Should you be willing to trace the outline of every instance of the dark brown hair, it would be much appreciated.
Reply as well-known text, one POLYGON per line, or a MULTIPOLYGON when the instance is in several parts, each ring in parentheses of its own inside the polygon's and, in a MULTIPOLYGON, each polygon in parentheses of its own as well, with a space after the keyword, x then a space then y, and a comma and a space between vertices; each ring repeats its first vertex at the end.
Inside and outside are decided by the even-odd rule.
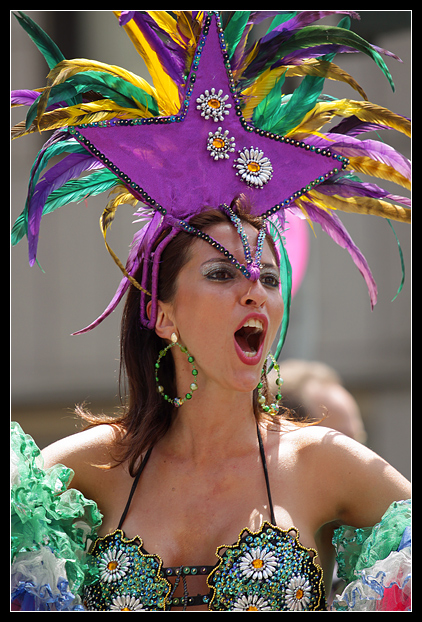
MULTIPOLYGON (((81 409, 77 411, 91 426, 106 423, 119 427, 121 433, 117 442, 115 455, 116 465, 128 461, 130 474, 134 475, 141 456, 148 448, 153 446, 165 435, 171 424, 173 412, 173 406, 162 398, 156 389, 155 374, 155 365, 160 351, 167 345, 154 331, 143 328, 140 323, 140 291, 131 284, 127 297, 121 323, 120 394, 124 396, 124 411, 121 416, 111 417, 103 415, 95 416, 81 409)), ((189 260, 191 248, 196 238, 191 234, 181 231, 169 242, 161 257, 158 286, 158 299, 164 302, 170 302, 176 294, 178 273, 189 260)), ((188 221, 198 230, 202 230, 214 224, 230 221, 227 215, 219 210, 209 208, 188 221)), ((160 381, 169 395, 176 395, 174 362, 172 355, 161 358, 160 369, 160 381)), ((233 203, 241 220, 250 224, 258 229, 262 226, 262 221, 246 212, 243 196, 233 203)), ((253 395, 254 414, 258 422, 264 415, 258 404, 258 393, 256 388, 253 395)), ((142 270, 142 265, 135 276, 138 281, 142 270)), ((264 378, 264 395, 268 390, 264 378)), ((170 232, 166 230, 161 239, 170 232)))

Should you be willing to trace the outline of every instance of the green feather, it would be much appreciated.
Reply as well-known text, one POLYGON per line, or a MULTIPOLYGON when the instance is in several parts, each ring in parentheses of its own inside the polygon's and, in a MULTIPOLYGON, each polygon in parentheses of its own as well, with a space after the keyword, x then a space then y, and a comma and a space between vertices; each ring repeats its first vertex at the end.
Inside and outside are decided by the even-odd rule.
POLYGON ((121 180, 113 173, 107 169, 101 169, 79 179, 68 181, 60 188, 52 192, 47 199, 43 211, 43 215, 50 213, 63 206, 69 203, 80 202, 89 196, 94 196, 107 191, 119 184, 122 184, 121 180))
POLYGON ((101 98, 110 99, 120 106, 126 108, 139 108, 143 106, 149 110, 153 116, 158 116, 159 112, 158 105, 155 99, 144 90, 119 77, 103 72, 88 71, 75 74, 62 83, 54 86, 44 92, 29 108, 26 120, 26 127, 29 128, 37 115, 40 102, 42 111, 48 106, 61 102, 74 101, 76 96, 80 96, 77 103, 81 103, 81 94, 90 91, 101 94, 101 98))
POLYGON ((235 50, 242 37, 244 30, 247 25, 251 12, 252 11, 233 11, 233 15, 231 16, 230 20, 225 29, 224 32, 229 58, 233 56, 235 50))
POLYGON ((280 330, 279 339, 274 356, 277 361, 284 344, 289 323, 291 300, 292 276, 292 270, 289 258, 286 250, 284 246, 282 234, 278 225, 274 221, 267 220, 272 238, 275 242, 280 255, 280 277, 282 296, 284 307, 284 311, 280 330))
POLYGON ((346 29, 332 26, 313 25, 305 27, 292 36, 288 41, 279 48, 277 56, 281 58, 294 51, 301 48, 306 48, 321 45, 334 44, 351 47, 364 53, 373 59, 383 72, 389 81, 392 88, 394 91, 394 84, 390 73, 387 66, 379 53, 370 44, 357 34, 346 29))
POLYGON ((283 11, 273 19, 269 28, 266 34, 268 34, 275 28, 285 22, 288 21, 293 18, 297 15, 298 11, 288 12, 290 11, 283 11))
POLYGON ((60 142, 53 144, 42 153, 42 149, 38 154, 31 168, 30 177, 30 182, 28 190, 28 195, 24 209, 13 225, 11 238, 13 246, 21 240, 23 236, 27 234, 28 212, 28 205, 40 175, 42 171, 46 166, 50 159, 64 153, 86 153, 86 149, 74 139, 60 141, 60 142))
POLYGON ((14 13, 13 14, 16 18, 21 26, 27 33, 44 57, 50 69, 52 69, 58 63, 65 59, 64 56, 58 47, 51 39, 32 19, 22 12, 18 10, 18 14, 14 13))
POLYGON ((402 290, 405 280, 405 265, 404 258, 402 250, 399 239, 393 226, 390 220, 391 219, 386 219, 393 232, 394 235, 398 246, 399 255, 401 264, 402 276, 400 284, 396 294, 392 300, 392 302, 394 301, 402 290))

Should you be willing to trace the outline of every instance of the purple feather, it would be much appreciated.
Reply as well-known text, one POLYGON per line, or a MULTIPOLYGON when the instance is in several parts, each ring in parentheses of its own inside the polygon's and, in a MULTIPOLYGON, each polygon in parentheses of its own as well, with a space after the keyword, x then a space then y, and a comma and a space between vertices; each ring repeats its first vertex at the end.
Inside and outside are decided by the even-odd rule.
POLYGON ((392 129, 388 126, 362 121, 354 115, 344 119, 336 126, 332 130, 333 133, 342 134, 346 134, 350 136, 357 136, 363 133, 372 131, 387 130, 392 129))
POLYGON ((356 53, 359 51, 349 46, 336 44, 323 44, 316 46, 298 49, 287 54, 280 60, 274 63, 273 68, 283 65, 298 65, 308 58, 314 58, 334 53, 336 54, 343 53, 356 53))
POLYGON ((328 145, 327 140, 331 140, 331 146, 334 152, 347 157, 367 157, 390 166, 407 179, 410 180, 411 176, 411 168, 410 161, 388 144, 370 139, 364 140, 359 140, 351 136, 339 135, 327 132, 325 140, 318 137, 312 137, 312 142, 315 146, 328 145))
MULTIPOLYGON (((162 215, 158 212, 154 212, 153 216, 133 237, 127 262, 125 267, 128 273, 132 276, 136 273, 142 261, 151 256, 152 247, 158 235, 160 235, 163 229, 161 225, 162 215)), ((130 285, 130 280, 124 277, 121 281, 113 298, 102 314, 93 322, 84 328, 72 334, 77 335, 88 332, 97 326, 113 312, 116 308, 125 294, 130 285)), ((145 281, 142 285, 145 289, 147 285, 145 281)))
MULTIPOLYGON (((319 223, 322 229, 340 246, 348 251, 357 267, 365 280, 368 288, 371 304, 373 310, 377 300, 377 287, 368 264, 365 258, 358 247, 354 243, 351 237, 340 220, 335 213, 328 213, 314 205, 306 202, 306 210, 311 220, 316 223, 319 223)), ((298 209, 292 210, 290 207, 290 211, 300 213, 298 209)))
POLYGON ((265 43, 271 40, 275 36, 281 33, 286 33, 286 40, 296 32, 301 29, 327 16, 339 14, 339 15, 344 14, 356 19, 360 19, 359 15, 353 11, 347 11, 330 10, 326 11, 301 11, 296 16, 281 24, 275 28, 261 39, 261 43, 265 43))
POLYGON ((71 179, 79 177, 82 172, 99 168, 103 168, 103 164, 94 157, 89 154, 73 154, 67 156, 47 171, 36 186, 33 194, 29 202, 28 211, 28 232, 29 262, 31 266, 35 263, 38 243, 39 231, 43 208, 49 195, 55 190, 59 188, 71 179))
POLYGON ((36 91, 31 90, 27 90, 17 90, 11 91, 11 105, 24 105, 31 106, 34 102, 40 95, 40 93, 36 91))
POLYGON ((146 39, 148 44, 154 51, 157 55, 161 65, 170 78, 180 87, 184 81, 183 75, 185 70, 185 54, 181 47, 176 44, 172 45, 167 34, 159 28, 155 22, 150 16, 139 11, 133 11, 132 18, 146 39), (160 31, 165 37, 164 43, 160 38, 155 31, 160 31))
POLYGON ((336 195, 348 198, 355 196, 363 196, 378 199, 385 199, 411 207, 411 199, 406 197, 389 193, 375 184, 358 181, 346 175, 340 173, 318 186, 318 192, 329 195, 336 195))

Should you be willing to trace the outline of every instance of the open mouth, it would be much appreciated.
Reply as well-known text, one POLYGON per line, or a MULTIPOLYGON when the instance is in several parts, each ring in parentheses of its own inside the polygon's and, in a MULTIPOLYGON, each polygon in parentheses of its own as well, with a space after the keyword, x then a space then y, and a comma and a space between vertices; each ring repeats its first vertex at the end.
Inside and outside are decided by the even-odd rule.
POLYGON ((243 326, 234 333, 235 341, 245 357, 250 358, 256 356, 264 340, 265 333, 264 330, 264 324, 259 318, 248 318, 245 322, 243 326))

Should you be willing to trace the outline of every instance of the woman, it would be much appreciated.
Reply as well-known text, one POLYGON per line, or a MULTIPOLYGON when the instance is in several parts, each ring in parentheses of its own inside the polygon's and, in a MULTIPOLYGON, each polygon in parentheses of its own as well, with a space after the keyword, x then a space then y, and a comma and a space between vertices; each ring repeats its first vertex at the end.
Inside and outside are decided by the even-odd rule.
MULTIPOLYGON (((380 560, 396 571, 407 546, 403 534, 408 515, 409 486, 405 479, 381 458, 349 438, 325 428, 299 425, 280 413, 281 395, 271 396, 266 384, 266 359, 281 323, 282 333, 276 355, 281 350, 288 319, 291 277, 276 219, 283 203, 257 211, 255 193, 271 202, 266 191, 279 183, 277 150, 283 142, 283 153, 292 153, 290 141, 266 132, 253 137, 258 145, 240 152, 237 168, 240 180, 225 179, 217 186, 207 178, 201 191, 205 196, 210 185, 217 195, 225 184, 235 192, 237 182, 253 191, 211 208, 192 193, 170 210, 152 181, 133 176, 130 162, 120 165, 122 153, 108 154, 107 145, 118 128, 114 121, 98 132, 97 124, 70 129, 73 153, 87 150, 157 210, 149 225, 135 241, 125 269, 109 248, 125 275, 121 288, 101 320, 115 307, 125 291, 129 289, 122 326, 122 358, 128 378, 129 399, 126 412, 120 419, 95 418, 85 414, 92 427, 50 446, 43 453, 47 470, 61 464, 75 473, 71 485, 82 508, 87 498, 95 502, 104 518, 89 552, 93 566, 76 585, 84 584, 84 606, 89 610, 133 611, 170 609, 251 611, 290 610, 324 610, 334 563, 333 534, 336 527, 336 541, 344 575, 354 579, 351 590, 338 604, 338 608, 374 605, 373 596, 366 594, 365 572, 380 560), (380 557, 358 555, 357 542, 378 552, 381 541, 389 547, 380 557), (196 200, 193 212, 187 209, 196 200)), ((190 133, 218 109, 221 123, 233 105, 240 113, 240 104, 223 96, 217 88, 204 89, 205 80, 210 80, 209 67, 203 75, 198 67, 214 64, 213 46, 220 46, 227 64, 221 21, 211 13, 206 20, 194 61, 180 124, 190 133), (197 117, 190 116, 189 100, 199 92, 197 117)), ((304 142, 296 142, 294 156, 301 154, 303 175, 311 175, 312 183, 293 194, 288 190, 283 207, 307 200, 316 185, 335 181, 340 173, 327 158, 335 157, 344 171, 349 160, 318 148, 314 155, 323 171, 309 173, 308 155, 315 150, 304 142)), ((208 146, 214 161, 231 158, 231 144, 240 141, 232 126, 209 133, 208 146)), ((408 606, 404 578, 383 583, 375 605, 393 586, 398 604, 408 606)), ((26 213, 31 258, 35 259, 37 238, 36 207, 26 213)), ((178 121, 170 115, 161 122, 170 143, 178 121)), ((371 279, 354 246, 349 250, 371 286, 371 279)), ((104 234, 118 203, 109 205, 102 219, 104 234)), ((156 126, 140 123, 141 136, 155 136, 156 126)), ((18 603, 29 582, 20 581, 14 595, 18 603)), ((180 180, 169 177, 164 192, 172 193, 180 180)), ((92 511, 84 536, 100 521, 92 511)), ((65 95, 51 90, 45 104, 65 95)), ((157 141, 153 162, 159 161, 161 142, 157 141)), ((144 16, 125 16, 139 25, 144 16)), ((163 156, 171 169, 171 148, 163 156)), ((329 230, 335 222, 320 214, 329 230)), ((306 208, 317 220, 318 206, 306 208)), ((209 153, 200 154, 209 165, 209 153)), ((337 241, 343 231, 337 223, 337 241)))

